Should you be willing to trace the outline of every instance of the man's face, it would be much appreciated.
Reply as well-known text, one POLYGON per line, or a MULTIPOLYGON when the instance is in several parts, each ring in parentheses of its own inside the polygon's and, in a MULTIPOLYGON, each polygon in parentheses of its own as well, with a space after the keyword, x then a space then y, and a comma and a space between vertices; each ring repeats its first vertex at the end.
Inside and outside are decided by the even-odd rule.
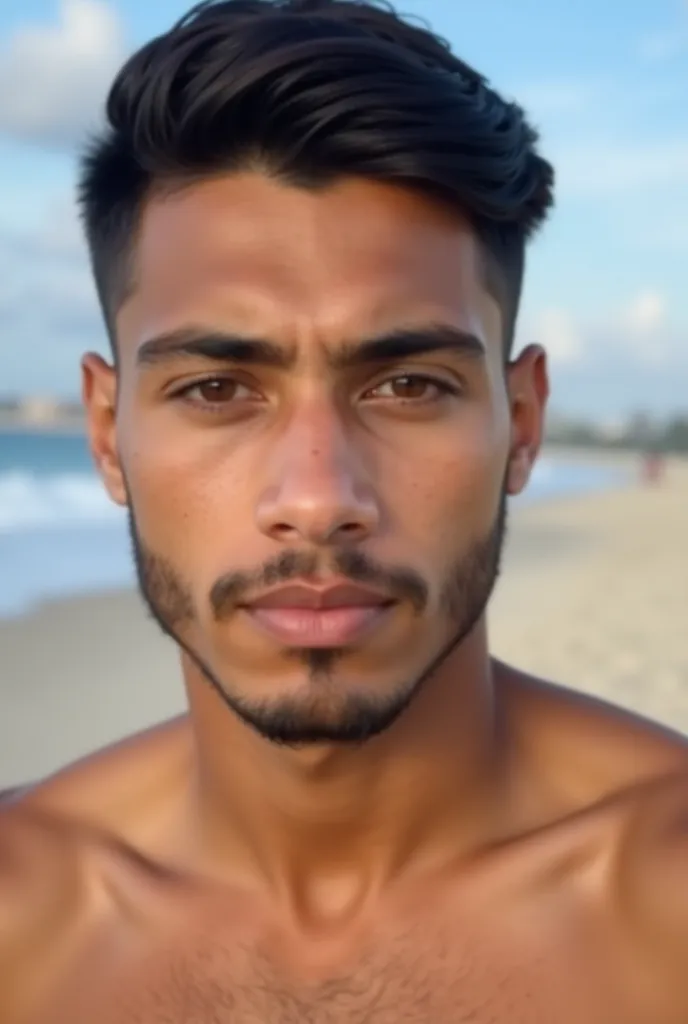
POLYGON ((351 179, 318 193, 291 188, 256 173, 215 179, 146 206, 136 253, 135 289, 118 313, 119 375, 92 355, 84 360, 84 387, 94 451, 113 499, 127 505, 141 590, 150 610, 232 708, 262 734, 280 743, 363 739, 391 725, 428 677, 481 619, 498 570, 507 494, 523 487, 538 444, 546 381, 542 355, 531 349, 504 374, 500 310, 483 285, 476 237, 459 218, 410 191, 351 179))

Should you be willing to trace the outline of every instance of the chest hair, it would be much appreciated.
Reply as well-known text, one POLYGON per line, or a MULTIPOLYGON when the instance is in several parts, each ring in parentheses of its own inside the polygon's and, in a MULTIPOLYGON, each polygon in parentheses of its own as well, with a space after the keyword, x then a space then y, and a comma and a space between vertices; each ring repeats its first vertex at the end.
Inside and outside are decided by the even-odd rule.
MULTIPOLYGON (((458 947, 444 937, 415 934, 363 952, 345 969, 329 972, 324 977, 296 980, 259 952, 237 946, 233 952, 206 942, 184 952, 139 966, 134 976, 120 978, 108 1002, 111 1015, 106 1024, 355 1024, 511 1024, 540 1024, 531 997, 537 983, 532 971, 505 967, 479 948, 458 947)), ((106 1019, 101 1008, 98 1019, 106 1019)))

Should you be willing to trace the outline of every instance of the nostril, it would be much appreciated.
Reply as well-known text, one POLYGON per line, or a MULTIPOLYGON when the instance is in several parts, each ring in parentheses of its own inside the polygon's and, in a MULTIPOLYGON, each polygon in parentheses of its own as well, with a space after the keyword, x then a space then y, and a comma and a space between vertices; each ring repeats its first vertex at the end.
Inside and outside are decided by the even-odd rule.
POLYGON ((276 523, 273 527, 273 532, 281 534, 288 534, 296 532, 295 527, 294 527, 287 523, 276 523))
POLYGON ((363 538, 368 534, 364 524, 352 521, 349 521, 341 524, 331 531, 330 535, 333 540, 346 543, 349 542, 355 542, 363 538))

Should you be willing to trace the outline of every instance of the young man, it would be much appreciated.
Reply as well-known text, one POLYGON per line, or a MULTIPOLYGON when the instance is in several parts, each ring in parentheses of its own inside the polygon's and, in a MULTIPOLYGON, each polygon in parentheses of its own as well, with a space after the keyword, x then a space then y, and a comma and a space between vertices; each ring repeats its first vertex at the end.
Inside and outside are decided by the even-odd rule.
POLYGON ((350 0, 230 0, 201 7, 133 57, 112 87, 107 130, 83 159, 80 198, 95 278, 112 342, 113 365, 91 353, 82 362, 92 452, 112 499, 127 507, 142 597, 162 629, 178 643, 188 695, 188 714, 70 767, 7 804, 0 829, 0 986, 3 1024, 269 1024, 346 1022, 459 1024, 684 1024, 688 1019, 688 752, 684 740, 620 711, 527 676, 489 657, 484 614, 498 571, 508 496, 523 490, 537 455, 548 388, 545 355, 536 345, 511 355, 527 241, 550 210, 553 175, 520 108, 503 100, 429 32, 407 25, 390 9, 350 0))

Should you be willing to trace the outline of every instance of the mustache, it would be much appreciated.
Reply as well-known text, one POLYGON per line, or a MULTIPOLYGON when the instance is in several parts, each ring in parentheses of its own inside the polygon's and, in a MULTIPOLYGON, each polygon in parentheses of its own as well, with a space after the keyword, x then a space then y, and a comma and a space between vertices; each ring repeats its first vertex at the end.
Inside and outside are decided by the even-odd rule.
MULTIPOLYGON (((215 619, 220 622, 225 618, 255 590, 265 589, 316 575, 322 570, 321 559, 317 552, 284 551, 254 573, 242 572, 231 572, 218 579, 211 589, 209 599, 215 619)), ((353 582, 372 586, 389 595, 390 599, 408 601, 416 613, 420 614, 427 604, 429 591, 427 584, 415 571, 407 568, 386 568, 368 556, 354 550, 342 550, 330 560, 333 574, 353 582)))

